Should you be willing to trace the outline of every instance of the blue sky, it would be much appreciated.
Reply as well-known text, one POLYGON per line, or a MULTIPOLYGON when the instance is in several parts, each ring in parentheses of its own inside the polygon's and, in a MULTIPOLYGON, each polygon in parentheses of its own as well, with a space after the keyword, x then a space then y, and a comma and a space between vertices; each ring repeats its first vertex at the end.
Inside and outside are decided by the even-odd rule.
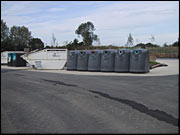
MULTIPOLYGON (((134 40, 134 44, 141 42, 145 43, 149 42, 152 35, 155 37, 155 43, 161 45, 165 43, 170 44, 178 40, 179 32, 179 1, 112 1, 1 1, 1 17, 6 23, 8 27, 12 27, 14 25, 19 26, 23 26, 28 27, 31 32, 33 37, 39 38, 46 44, 51 45, 52 37, 53 32, 55 36, 59 45, 62 46, 66 41, 70 42, 76 38, 80 41, 83 39, 78 37, 75 33, 75 31, 81 23, 86 23, 84 22, 90 21, 94 24, 95 28, 95 33, 100 38, 100 45, 108 45, 112 44, 118 46, 123 46, 127 41, 129 33, 131 33, 134 40)), ((99 43, 95 42, 94 41, 93 45, 99 45, 99 43)))

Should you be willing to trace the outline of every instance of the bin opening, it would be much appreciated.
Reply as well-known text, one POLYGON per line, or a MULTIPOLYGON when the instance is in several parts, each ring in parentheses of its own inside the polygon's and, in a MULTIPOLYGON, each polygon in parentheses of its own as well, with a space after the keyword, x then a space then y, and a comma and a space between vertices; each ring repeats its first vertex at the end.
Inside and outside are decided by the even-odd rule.
POLYGON ((91 53, 94 54, 96 52, 92 51, 91 53))
POLYGON ((82 51, 80 53, 81 58, 83 56, 84 56, 85 53, 82 51))
POLYGON ((123 55, 123 51, 119 51, 120 56, 122 53, 123 55))
POLYGON ((136 50, 135 49, 134 54, 138 55, 136 54, 139 54, 139 52, 140 51, 136 50))

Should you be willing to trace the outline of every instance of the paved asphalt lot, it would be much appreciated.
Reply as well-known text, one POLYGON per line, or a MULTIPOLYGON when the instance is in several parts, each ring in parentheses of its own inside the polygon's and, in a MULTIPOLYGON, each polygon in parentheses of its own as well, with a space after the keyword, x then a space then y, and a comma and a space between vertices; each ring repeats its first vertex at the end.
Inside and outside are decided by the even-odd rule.
POLYGON ((21 69, 16 70, 10 69, 1 69, 1 133, 179 133, 178 122, 179 114, 178 109, 179 95, 179 75, 160 76, 156 77, 152 76, 144 77, 146 76, 96 76, 64 74, 28 71, 21 69))

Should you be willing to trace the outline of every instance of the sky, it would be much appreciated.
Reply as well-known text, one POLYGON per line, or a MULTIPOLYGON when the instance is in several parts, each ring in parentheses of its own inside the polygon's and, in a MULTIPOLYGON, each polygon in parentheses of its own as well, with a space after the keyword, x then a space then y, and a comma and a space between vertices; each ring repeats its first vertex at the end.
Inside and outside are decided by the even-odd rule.
POLYGON ((134 46, 138 43, 146 43, 151 42, 151 38, 153 35, 155 39, 154 43, 162 46, 164 43, 171 44, 178 40, 179 34, 179 1, 1 1, 1 17, 6 23, 9 28, 13 26, 24 26, 28 28, 34 38, 39 38, 43 41, 45 45, 51 45, 52 39, 52 33, 53 33, 59 46, 61 46, 68 42, 72 41, 76 38, 80 41, 82 41, 82 38, 77 36, 75 32, 79 25, 89 21, 93 23, 95 27, 95 34, 97 34, 100 40, 100 43, 96 42, 93 42, 93 45, 107 45, 124 46, 127 41, 130 32, 134 40, 134 46))

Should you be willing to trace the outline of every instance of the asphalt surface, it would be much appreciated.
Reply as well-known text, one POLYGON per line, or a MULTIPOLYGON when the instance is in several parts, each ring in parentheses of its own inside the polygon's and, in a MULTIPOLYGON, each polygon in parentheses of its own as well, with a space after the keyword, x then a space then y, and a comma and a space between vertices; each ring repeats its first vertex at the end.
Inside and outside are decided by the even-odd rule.
POLYGON ((152 76, 96 76, 64 74, 28 71, 21 69, 1 69, 1 133, 178 133, 179 129, 178 125, 179 113, 178 109, 179 103, 179 75, 159 76, 158 77, 152 76))

